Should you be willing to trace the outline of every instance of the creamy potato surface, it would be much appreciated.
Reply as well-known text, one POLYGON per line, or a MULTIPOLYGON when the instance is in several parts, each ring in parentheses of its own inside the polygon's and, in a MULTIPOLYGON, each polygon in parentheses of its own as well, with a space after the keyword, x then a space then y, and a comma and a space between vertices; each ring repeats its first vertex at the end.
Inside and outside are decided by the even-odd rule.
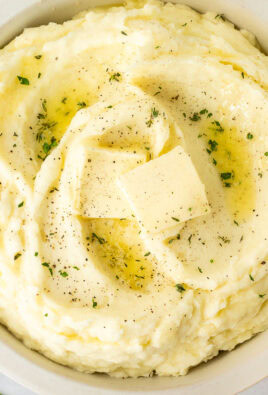
POLYGON ((117 377, 186 374, 190 367, 216 356, 220 350, 229 350, 268 327, 268 227, 268 58, 261 52, 253 35, 237 29, 221 15, 213 13, 200 14, 186 6, 152 1, 89 10, 62 25, 53 24, 27 29, 0 52, 0 320, 28 346, 58 362, 86 372, 104 372, 117 377))

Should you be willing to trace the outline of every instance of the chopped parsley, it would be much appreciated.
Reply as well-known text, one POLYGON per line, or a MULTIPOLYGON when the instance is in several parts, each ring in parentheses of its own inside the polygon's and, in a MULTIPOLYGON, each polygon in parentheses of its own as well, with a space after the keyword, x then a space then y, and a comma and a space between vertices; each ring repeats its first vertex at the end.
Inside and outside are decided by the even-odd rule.
POLYGON ((221 173, 220 175, 223 180, 226 180, 231 178, 232 177, 232 173, 230 172, 224 172, 226 173, 221 173))
POLYGON ((43 261, 42 266, 47 267, 51 275, 52 276, 53 276, 53 272, 52 268, 51 268, 49 263, 45 262, 44 263, 43 261))
POLYGON ((200 115, 196 112, 194 112, 192 116, 188 118, 192 121, 195 122, 200 120, 201 119, 200 115))
POLYGON ((210 123, 214 126, 213 127, 208 129, 218 132, 223 132, 224 130, 224 129, 221 125, 219 121, 214 121, 210 123))
POLYGON ((35 252, 34 256, 37 257, 38 256, 38 252, 35 252))
POLYGON ((60 275, 65 278, 66 277, 68 277, 68 273, 65 271, 63 271, 59 270, 60 275))
POLYGON ((145 257, 149 256, 151 253, 152 252, 146 252, 148 253, 144 254, 145 257))
POLYGON ((35 59, 40 60, 42 57, 42 55, 37 55, 36 54, 35 59))
POLYGON ((215 17, 215 19, 222 19, 220 20, 225 21, 226 20, 224 14, 217 14, 215 17))
POLYGON ((244 72, 241 72, 241 75, 244 80, 244 72))
POLYGON ((106 242, 106 240, 104 238, 100 237, 95 233, 92 233, 92 240, 93 242, 95 238, 100 244, 105 244, 106 242))
POLYGON ((213 151, 217 151, 217 148, 218 144, 215 140, 211 140, 211 138, 208 142, 209 146, 210 146, 210 150, 213 151))
MULTIPOLYGON (((45 142, 42 147, 42 149, 45 154, 45 156, 43 157, 39 155, 38 156, 39 159, 45 160, 46 158, 49 154, 52 149, 52 148, 56 147, 58 143, 57 142, 54 136, 53 136, 50 141, 50 143, 45 142)), ((40 139, 40 136, 39 137, 40 139)))
POLYGON ((181 284, 176 284, 175 286, 177 291, 181 293, 183 293, 185 290, 184 286, 181 284))
POLYGON ((146 123, 147 126, 150 127, 151 127, 151 126, 153 123, 154 118, 157 118, 159 114, 159 111, 157 110, 153 107, 152 109, 151 107, 151 113, 150 118, 146 123))
POLYGON ((179 219, 175 217, 171 217, 174 221, 179 222, 181 221, 179 219))
POLYGON ((110 82, 114 80, 118 82, 121 81, 118 79, 122 76, 121 75, 118 71, 117 73, 112 74, 109 79, 110 82))
POLYGON ((254 279, 252 275, 250 274, 249 273, 249 277, 251 281, 254 281, 254 279))
POLYGON ((252 135, 254 134, 249 133, 247 135, 247 139, 251 140, 251 138, 252 140, 254 136, 252 135))
POLYGON ((268 156, 268 151, 263 154, 266 156, 268 156))
POLYGON ((40 79, 40 78, 42 74, 42 73, 39 72, 38 75, 38 79, 40 79))
POLYGON ((203 271, 199 266, 198 268, 199 272, 202 273, 203 273, 203 271))
POLYGON ((202 115, 208 113, 208 110, 206 109, 204 109, 200 111, 201 116, 202 115))
POLYGON ((97 307, 97 303, 96 299, 95 301, 96 297, 93 297, 92 300, 92 307, 95 308, 97 307))
POLYGON ((121 31, 121 35, 122 34, 126 36, 127 36, 127 33, 125 31, 121 31))
POLYGON ((261 298, 262 298, 266 295, 264 294, 259 294, 258 296, 261 298))
POLYGON ((20 76, 17 76, 18 79, 21 85, 30 85, 30 83, 28 79, 24 77, 20 76))
POLYGON ((81 108, 85 108, 87 105, 83 100, 82 102, 78 102, 77 105, 81 108))
POLYGON ((18 208, 19 208, 23 207, 24 203, 24 201, 22 201, 22 202, 18 204, 18 208))
POLYGON ((77 266, 73 266, 74 269, 76 270, 80 270, 77 266))

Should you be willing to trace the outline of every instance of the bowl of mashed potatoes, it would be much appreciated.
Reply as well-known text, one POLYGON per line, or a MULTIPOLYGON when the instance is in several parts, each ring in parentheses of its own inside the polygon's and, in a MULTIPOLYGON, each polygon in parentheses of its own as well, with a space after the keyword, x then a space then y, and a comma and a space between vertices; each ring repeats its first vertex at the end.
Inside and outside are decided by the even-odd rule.
POLYGON ((103 393, 111 391, 160 391, 164 393, 237 392, 267 375, 268 279, 267 202, 268 176, 268 59, 266 55, 268 10, 267 4, 235 1, 222 2, 192 1, 165 3, 155 0, 128 2, 124 5, 98 1, 33 1, 31 5, 7 5, 3 16, 0 58, 0 223, 1 241, 0 278, 1 370, 39 393, 103 393))

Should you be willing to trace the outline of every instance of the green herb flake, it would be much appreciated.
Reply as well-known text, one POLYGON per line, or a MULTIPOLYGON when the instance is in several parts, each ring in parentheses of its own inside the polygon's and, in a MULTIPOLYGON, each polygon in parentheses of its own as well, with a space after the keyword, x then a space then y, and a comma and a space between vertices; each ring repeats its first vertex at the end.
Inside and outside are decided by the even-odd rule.
POLYGON ((87 105, 83 100, 82 102, 78 102, 77 105, 81 108, 85 108, 87 105))
POLYGON ((39 72, 38 75, 38 79, 40 79, 40 78, 42 74, 42 73, 39 72))
POLYGON ((252 275, 250 274, 249 273, 249 277, 251 281, 254 281, 254 279, 252 275))
POLYGON ((122 34, 126 36, 127 36, 127 33, 125 31, 121 31, 121 35, 122 34))
POLYGON ((263 154, 266 156, 268 156, 268 151, 263 154))
POLYGON ((47 317, 48 315, 48 313, 45 313, 44 316, 47 317))
POLYGON ((49 263, 45 262, 44 263, 43 261, 42 266, 47 267, 51 275, 52 276, 53 276, 53 272, 52 268, 51 268, 49 263))
POLYGON ((177 291, 181 293, 182 293, 186 290, 182 284, 176 284, 175 286, 177 291))
POLYGON ((40 60, 42 57, 42 55, 38 54, 40 55, 36 55, 35 58, 35 59, 40 60))
POLYGON ((152 252, 148 252, 144 254, 145 257, 149 256, 151 253, 152 252))
POLYGON ((59 270, 60 275, 65 278, 68 277, 68 273, 65 271, 63 271, 59 270))
POLYGON ((202 115, 208 113, 208 110, 206 109, 204 109, 200 111, 201 116, 202 115))
POLYGON ((244 72, 241 72, 241 75, 244 80, 245 75, 244 77, 244 72))
POLYGON ((22 202, 18 204, 18 208, 19 208, 23 207, 24 203, 24 201, 22 201, 22 202))
POLYGON ((203 273, 203 271, 199 266, 198 268, 199 272, 202 273, 203 273))
POLYGON ((192 121, 195 122, 200 120, 201 119, 200 115, 196 112, 194 112, 192 116, 188 118, 192 121))
POLYGON ((248 133, 247 135, 247 139, 252 140, 254 136, 252 135, 254 134, 248 133))
POLYGON ((95 239, 101 244, 105 244, 106 242, 106 240, 104 238, 100 237, 95 233, 92 233, 92 241, 96 240, 95 239))
POLYGON ((262 298, 267 294, 260 294, 258 295, 261 299, 262 298))
POLYGON ((20 76, 17 76, 18 79, 21 85, 30 85, 30 83, 28 79, 24 77, 20 76))
POLYGON ((73 269, 78 270, 76 271, 80 270, 79 267, 75 266, 73 266, 73 269))
POLYGON ((36 251, 34 255, 36 258, 38 256, 38 252, 36 251))
POLYGON ((95 308, 97 307, 97 304, 96 297, 93 297, 92 300, 92 307, 95 308))
POLYGON ((231 178, 232 177, 232 173, 230 172, 225 172, 220 174, 221 178, 221 179, 226 180, 231 178))
POLYGON ((110 82, 114 80, 118 82, 121 81, 118 79, 122 76, 121 75, 118 71, 117 73, 112 74, 109 79, 110 82))
POLYGON ((171 217, 171 219, 177 222, 181 222, 180 221, 179 219, 175 217, 171 217))
POLYGON ((210 259, 210 263, 214 263, 214 259, 210 259))
POLYGON ((215 140, 211 140, 211 138, 208 142, 208 143, 210 147, 211 152, 213 151, 217 151, 217 148, 218 144, 215 140))

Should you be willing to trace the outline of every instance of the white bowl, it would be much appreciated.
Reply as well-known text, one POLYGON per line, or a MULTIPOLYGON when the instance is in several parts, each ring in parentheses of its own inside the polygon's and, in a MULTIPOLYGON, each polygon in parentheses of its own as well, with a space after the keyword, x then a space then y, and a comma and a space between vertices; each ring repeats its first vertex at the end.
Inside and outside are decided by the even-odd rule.
MULTIPOLYGON (((264 378, 268 373, 268 331, 258 335, 249 341, 239 346, 230 353, 224 353, 209 362, 191 370, 188 376, 175 378, 161 377, 134 379, 115 379, 105 375, 89 375, 83 374, 57 364, 28 349, 4 328, 0 326, 0 371, 39 394, 60 395, 109 394, 123 392, 154 394, 158 393, 170 395, 190 394, 223 395, 236 393, 264 378)), ((96 5, 113 3, 117 2, 112 0, 16 0, 0 0, 0 47, 17 35, 25 26, 35 26, 52 21, 62 22, 82 10, 96 5)), ((187 4, 201 11, 212 10, 223 14, 238 26, 246 28, 256 34, 263 48, 268 52, 268 0, 183 0, 178 2, 187 4)))

